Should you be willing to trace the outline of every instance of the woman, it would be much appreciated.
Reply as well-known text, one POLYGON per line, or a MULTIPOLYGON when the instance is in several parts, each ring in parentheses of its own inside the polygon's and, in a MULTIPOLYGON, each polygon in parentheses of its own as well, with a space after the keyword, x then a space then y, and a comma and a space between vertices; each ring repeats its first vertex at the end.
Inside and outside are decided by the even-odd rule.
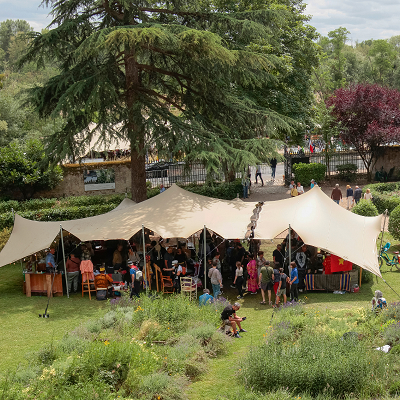
POLYGON ((298 182, 297 185, 297 189, 298 195, 300 195, 304 193, 304 189, 300 182, 298 182))
POLYGON ((367 190, 366 188, 366 193, 364 195, 364 199, 368 200, 372 200, 373 197, 371 193, 369 187, 367 190))
POLYGON ((248 285, 247 290, 252 294, 257 294, 258 285, 257 282, 257 263, 252 254, 250 254, 250 260, 247 266, 248 279, 247 284, 248 285))
POLYGON ((139 265, 140 259, 140 257, 138 253, 135 245, 131 245, 133 246, 128 250, 128 260, 138 265, 139 265))
POLYGON ((350 185, 347 185, 346 196, 347 194, 347 209, 350 209, 350 206, 352 206, 354 202, 353 191, 353 190, 350 185))
POLYGON ((293 186, 290 192, 291 196, 291 197, 295 197, 299 195, 298 194, 297 187, 295 186, 293 186))
POLYGON ((243 289, 242 287, 244 279, 243 276, 243 269, 242 265, 240 261, 237 261, 236 264, 235 278, 233 284, 234 285, 236 285, 236 287, 238 290, 239 295, 237 297, 238 299, 242 299, 243 297, 243 289))

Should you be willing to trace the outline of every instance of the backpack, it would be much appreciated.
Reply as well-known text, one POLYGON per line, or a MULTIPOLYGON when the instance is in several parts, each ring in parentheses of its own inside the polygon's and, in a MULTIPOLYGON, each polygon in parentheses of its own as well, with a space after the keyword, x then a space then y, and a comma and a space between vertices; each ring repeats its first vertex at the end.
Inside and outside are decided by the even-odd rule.
POLYGON ((138 270, 137 269, 135 276, 135 280, 138 281, 142 281, 143 279, 143 275, 142 271, 138 270))

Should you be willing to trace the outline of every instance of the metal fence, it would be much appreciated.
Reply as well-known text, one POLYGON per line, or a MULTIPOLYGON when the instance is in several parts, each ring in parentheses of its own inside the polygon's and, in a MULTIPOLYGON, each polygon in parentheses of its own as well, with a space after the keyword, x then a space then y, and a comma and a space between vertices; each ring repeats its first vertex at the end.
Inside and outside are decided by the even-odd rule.
POLYGON ((348 164, 355 164, 357 167, 357 173, 366 173, 367 171, 362 159, 356 151, 348 150, 343 150, 332 152, 327 158, 325 152, 320 152, 312 153, 307 151, 299 150, 298 152, 290 151, 285 151, 284 155, 285 159, 285 183, 289 185, 292 174, 292 165, 300 162, 309 163, 320 163, 327 166, 327 170, 326 175, 337 175, 337 166, 348 164))

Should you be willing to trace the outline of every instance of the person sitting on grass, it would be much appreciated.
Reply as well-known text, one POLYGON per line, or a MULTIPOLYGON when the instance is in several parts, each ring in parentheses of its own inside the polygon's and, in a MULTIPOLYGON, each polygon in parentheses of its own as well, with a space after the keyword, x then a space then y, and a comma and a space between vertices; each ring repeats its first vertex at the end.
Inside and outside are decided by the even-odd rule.
POLYGON ((372 306, 371 311, 379 312, 379 311, 387 307, 387 303, 385 297, 384 299, 383 294, 380 290, 376 290, 375 292, 375 296, 372 298, 371 303, 372 306))
POLYGON ((209 289, 204 289, 203 291, 203 295, 199 296, 199 306, 205 306, 205 305, 213 303, 214 299, 214 297, 210 295, 210 293, 209 289))
POLYGON ((240 303, 235 302, 234 305, 229 305, 225 307, 221 314, 221 318, 223 322, 223 326, 230 326, 233 331, 233 335, 236 339, 241 337, 238 333, 240 332, 248 332, 241 327, 241 322, 245 320, 247 318, 241 318, 236 315, 236 310, 237 312, 240 308, 240 303), (236 327, 239 327, 239 332, 237 330, 236 327))

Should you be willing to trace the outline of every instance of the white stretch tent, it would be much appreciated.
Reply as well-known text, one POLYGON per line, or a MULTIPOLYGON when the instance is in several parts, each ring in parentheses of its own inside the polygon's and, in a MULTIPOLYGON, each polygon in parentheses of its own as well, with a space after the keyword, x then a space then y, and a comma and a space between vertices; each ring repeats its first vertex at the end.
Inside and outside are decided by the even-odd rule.
POLYGON ((89 240, 129 239, 144 227, 154 231, 165 238, 181 237, 185 238, 206 227, 225 238, 244 238, 251 227, 251 220, 257 203, 244 202, 239 199, 231 201, 221 200, 195 194, 180 188, 174 184, 171 188, 160 194, 141 203, 137 204, 126 199, 115 209, 105 214, 77 220, 54 222, 43 222, 28 220, 16 215, 14 228, 10 238, 0 255, 0 266, 16 261, 49 246, 60 231, 60 223, 65 230, 84 241, 89 240))
POLYGON ((364 217, 350 212, 338 205, 326 195, 322 191, 318 186, 305 193, 296 197, 278 201, 264 203, 255 232, 255 237, 261 239, 272 239, 290 227, 303 239, 306 244, 318 247, 349 261, 381 277, 378 261, 377 238, 381 230, 382 217, 364 217))

